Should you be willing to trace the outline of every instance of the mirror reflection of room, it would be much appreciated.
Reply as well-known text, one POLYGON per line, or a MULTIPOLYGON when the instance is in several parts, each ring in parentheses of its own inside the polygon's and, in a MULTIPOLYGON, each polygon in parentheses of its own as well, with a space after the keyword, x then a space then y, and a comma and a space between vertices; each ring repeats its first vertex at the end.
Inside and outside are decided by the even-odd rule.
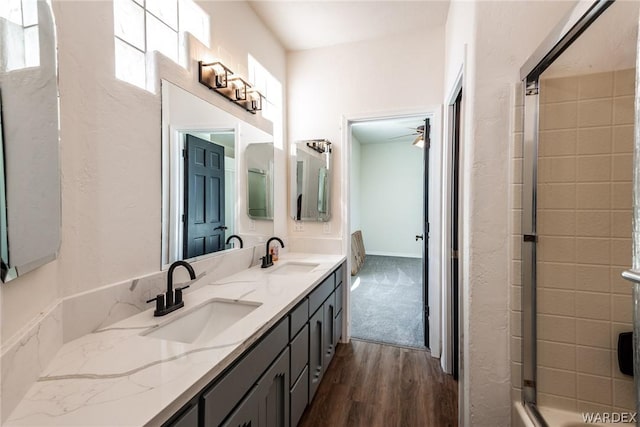
POLYGON ((296 141, 292 147, 291 170, 292 181, 291 186, 292 190, 291 199, 291 217, 297 221, 328 221, 331 217, 330 207, 331 167, 331 143, 325 140, 296 141))

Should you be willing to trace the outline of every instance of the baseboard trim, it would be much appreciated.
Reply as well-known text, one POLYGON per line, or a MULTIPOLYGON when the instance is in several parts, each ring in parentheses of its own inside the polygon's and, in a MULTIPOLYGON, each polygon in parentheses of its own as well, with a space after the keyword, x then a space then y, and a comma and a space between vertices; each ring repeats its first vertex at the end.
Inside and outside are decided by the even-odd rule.
POLYGON ((412 258, 422 258, 422 254, 400 253, 393 252, 375 251, 366 251, 366 255, 383 256, 395 257, 412 258))

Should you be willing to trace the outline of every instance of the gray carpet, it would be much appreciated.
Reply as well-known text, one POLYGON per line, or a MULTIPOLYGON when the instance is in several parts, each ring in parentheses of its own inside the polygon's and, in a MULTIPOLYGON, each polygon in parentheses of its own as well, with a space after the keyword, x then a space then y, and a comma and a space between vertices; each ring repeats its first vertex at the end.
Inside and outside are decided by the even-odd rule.
POLYGON ((351 291, 351 335, 355 338, 411 347, 424 347, 424 333, 422 313, 422 259, 367 255, 365 263, 358 275, 351 278, 352 287, 359 281, 358 286, 351 291))

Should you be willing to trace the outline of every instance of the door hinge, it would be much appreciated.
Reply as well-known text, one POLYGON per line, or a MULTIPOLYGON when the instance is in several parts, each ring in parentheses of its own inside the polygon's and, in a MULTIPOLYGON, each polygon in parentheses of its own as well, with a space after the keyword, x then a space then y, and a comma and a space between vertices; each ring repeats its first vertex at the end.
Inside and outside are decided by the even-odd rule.
POLYGON ((186 159, 188 156, 186 149, 182 149, 182 157, 186 159))
POLYGON ((426 306, 425 309, 425 315, 428 317, 430 314, 430 310, 429 306, 426 306))
POLYGON ((456 250, 452 250, 451 255, 452 259, 458 259, 458 251, 456 250))
POLYGON ((184 224, 185 221, 185 216, 183 213, 181 219, 184 224))
POLYGON ((537 242, 537 236, 534 234, 524 234, 523 237, 524 242, 537 242))

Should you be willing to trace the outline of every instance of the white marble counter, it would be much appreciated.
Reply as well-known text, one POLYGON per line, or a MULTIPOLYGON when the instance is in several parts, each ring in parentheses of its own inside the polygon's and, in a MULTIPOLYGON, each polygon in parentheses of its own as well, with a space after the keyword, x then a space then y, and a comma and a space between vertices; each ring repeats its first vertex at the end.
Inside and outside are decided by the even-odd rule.
POLYGON ((152 308, 105 328, 83 336, 64 345, 7 420, 5 426, 129 426, 160 425, 221 372, 236 358, 249 347, 346 258, 338 255, 287 253, 272 268, 262 269, 258 266, 210 283, 206 277, 202 278, 202 286, 184 296, 185 307, 162 317, 154 317, 152 308), (230 299, 262 304, 207 344, 187 344, 139 335, 152 327, 168 322, 212 298, 230 299), (300 261, 320 264, 310 272, 285 275, 270 273, 286 261, 300 261))

